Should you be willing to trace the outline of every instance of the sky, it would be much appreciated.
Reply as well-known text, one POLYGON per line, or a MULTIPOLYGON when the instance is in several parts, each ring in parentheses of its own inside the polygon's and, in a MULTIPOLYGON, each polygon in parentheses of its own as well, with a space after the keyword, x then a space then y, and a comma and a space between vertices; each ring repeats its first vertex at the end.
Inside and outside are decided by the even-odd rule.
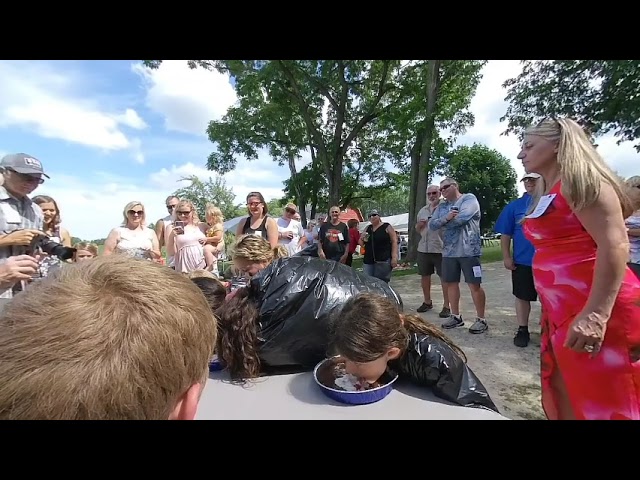
MULTIPOLYGON (((194 174, 204 180, 217 174, 206 169, 207 156, 216 148, 205 135, 209 120, 220 119, 237 98, 227 77, 215 72, 189 69, 185 61, 165 61, 159 70, 148 70, 138 61, 95 61, 0 61, 0 157, 8 153, 24 152, 41 160, 46 173, 51 177, 33 193, 52 196, 59 204, 63 224, 73 236, 85 239, 105 238, 112 227, 121 224, 123 207, 134 199, 145 204, 148 222, 153 222, 166 215, 165 198, 186 183, 180 179, 194 174)), ((500 136, 506 125, 498 120, 506 112, 502 82, 520 73, 519 61, 489 61, 483 72, 483 77, 471 105, 476 121, 466 134, 458 139, 457 145, 483 143, 509 157, 518 175, 525 173, 518 159, 519 143, 515 136, 500 136)), ((280 167, 264 153, 256 161, 240 159, 236 169, 224 176, 228 187, 232 187, 239 204, 251 190, 260 190, 268 200, 282 196, 282 181, 289 177, 288 166, 280 167)), ((624 176, 637 175, 637 155, 630 141, 618 146, 614 137, 598 138, 599 150, 617 172, 624 176)))

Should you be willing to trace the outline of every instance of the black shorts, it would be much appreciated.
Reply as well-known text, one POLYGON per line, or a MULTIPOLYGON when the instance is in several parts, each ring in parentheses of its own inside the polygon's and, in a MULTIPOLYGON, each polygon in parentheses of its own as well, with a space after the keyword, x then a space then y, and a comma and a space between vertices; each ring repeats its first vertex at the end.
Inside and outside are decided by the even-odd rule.
POLYGON ((429 276, 435 273, 439 276, 441 276, 442 262, 442 254, 438 253, 430 253, 418 252, 417 262, 418 268, 418 274, 421 276, 429 276))
POLYGON ((516 264, 515 268, 512 272, 512 292, 515 297, 521 300, 528 301, 536 301, 538 297, 535 287, 533 274, 531 266, 516 264))

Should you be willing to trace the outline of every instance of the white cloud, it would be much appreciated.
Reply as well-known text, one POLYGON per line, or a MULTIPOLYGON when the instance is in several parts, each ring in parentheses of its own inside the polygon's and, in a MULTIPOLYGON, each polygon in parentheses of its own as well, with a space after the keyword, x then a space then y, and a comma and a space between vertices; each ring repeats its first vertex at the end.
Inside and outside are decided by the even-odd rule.
POLYGON ((146 96, 146 104, 149 109, 164 117, 166 130, 206 136, 206 130, 210 121, 221 118, 236 101, 235 90, 229 82, 228 76, 214 71, 209 71, 201 68, 190 69, 185 60, 166 60, 161 64, 160 68, 155 70, 149 69, 140 63, 132 64, 132 69, 141 76, 147 89, 146 96))
POLYGON ((45 138, 62 140, 109 151, 130 149, 138 161, 143 160, 139 151, 139 143, 129 138, 121 127, 126 127, 138 130, 145 129, 146 125, 134 109, 127 109, 123 112, 114 112, 101 108, 93 99, 79 97, 75 91, 80 80, 71 72, 57 72, 45 63, 25 61, 0 61, 0 127, 19 127, 45 138))
MULTIPOLYGON (((500 122, 500 117, 506 113, 507 103, 504 99, 507 93, 506 89, 502 88, 502 84, 508 79, 517 76, 521 71, 520 61, 508 60, 495 60, 489 62, 482 71, 483 77, 479 85, 470 107, 475 116, 475 125, 463 136, 458 139, 457 145, 471 145, 475 142, 482 143, 498 151, 510 160, 519 178, 525 173, 521 163, 517 158, 520 148, 520 142, 515 135, 504 136, 500 135, 506 128, 506 122, 500 122)), ((618 146, 613 136, 607 135, 597 140, 600 152, 611 167, 621 175, 627 177, 638 173, 638 155, 633 147, 633 142, 626 142, 618 146)), ((520 183, 519 188, 522 193, 524 188, 520 183)), ((438 182, 441 178, 433 179, 438 182)))

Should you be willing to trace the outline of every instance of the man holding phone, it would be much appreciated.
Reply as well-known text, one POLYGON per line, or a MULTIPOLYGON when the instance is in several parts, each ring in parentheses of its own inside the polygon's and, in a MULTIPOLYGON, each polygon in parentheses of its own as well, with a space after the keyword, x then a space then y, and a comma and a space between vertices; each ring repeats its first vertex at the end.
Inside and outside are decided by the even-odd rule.
POLYGON ((460 299, 460 283, 462 272, 470 291, 476 311, 476 319, 469 329, 470 333, 478 334, 486 332, 488 325, 484 317, 485 313, 486 296, 482 286, 482 269, 480 261, 481 251, 480 221, 481 215, 480 206, 476 196, 470 193, 461 194, 456 180, 448 177, 441 181, 440 192, 445 199, 435 210, 427 228, 435 231, 442 230, 443 238, 442 280, 447 283, 451 310, 451 317, 441 325, 445 330, 465 325, 459 309, 460 299))
POLYGON ((433 231, 428 228, 428 224, 431 219, 434 212, 440 203, 440 188, 436 185, 430 185, 427 189, 427 204, 418 212, 417 219, 416 230, 421 236, 417 249, 418 253, 417 261, 418 267, 418 273, 421 277, 421 284, 423 293, 424 301, 417 311, 421 313, 432 309, 433 305, 431 297, 431 279, 433 274, 436 273, 440 279, 443 293, 444 303, 443 307, 439 314, 439 318, 448 318, 451 312, 449 307, 448 288, 446 283, 442 281, 442 252, 443 246, 442 231, 433 231))

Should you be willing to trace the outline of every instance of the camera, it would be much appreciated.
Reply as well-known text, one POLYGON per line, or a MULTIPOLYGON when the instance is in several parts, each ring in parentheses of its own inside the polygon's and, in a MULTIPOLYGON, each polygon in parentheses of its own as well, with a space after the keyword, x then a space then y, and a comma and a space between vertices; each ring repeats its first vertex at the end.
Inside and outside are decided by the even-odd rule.
POLYGON ((32 240, 30 246, 30 251, 35 252, 38 248, 49 255, 55 256, 62 260, 68 260, 72 258, 76 251, 76 249, 71 247, 67 247, 52 240, 47 235, 37 235, 32 240))

